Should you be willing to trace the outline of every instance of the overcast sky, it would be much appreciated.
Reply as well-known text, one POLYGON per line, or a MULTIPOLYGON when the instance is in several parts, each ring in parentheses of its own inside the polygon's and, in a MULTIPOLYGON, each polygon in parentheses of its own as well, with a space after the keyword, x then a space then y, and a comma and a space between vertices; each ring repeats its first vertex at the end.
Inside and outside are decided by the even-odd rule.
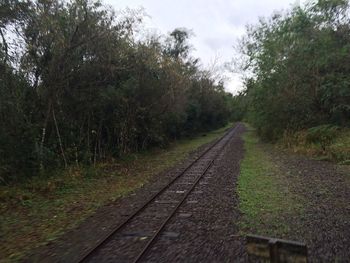
MULTIPOLYGON (((216 57, 222 64, 231 60, 234 54, 233 46, 236 42, 238 38, 244 34, 246 25, 256 23, 261 16, 269 16, 274 12, 289 8, 293 5, 298 4, 300 0, 104 0, 104 2, 112 6, 117 10, 124 9, 128 7, 133 9, 143 7, 150 17, 146 19, 145 23, 146 27, 152 30, 157 29, 159 33, 167 34, 175 28, 184 27, 193 31, 195 35, 192 37, 191 42, 194 48, 193 55, 200 58, 204 66, 211 65, 216 57)), ((242 88, 239 74, 225 72, 224 74, 229 77, 226 83, 226 89, 234 94, 242 88)))

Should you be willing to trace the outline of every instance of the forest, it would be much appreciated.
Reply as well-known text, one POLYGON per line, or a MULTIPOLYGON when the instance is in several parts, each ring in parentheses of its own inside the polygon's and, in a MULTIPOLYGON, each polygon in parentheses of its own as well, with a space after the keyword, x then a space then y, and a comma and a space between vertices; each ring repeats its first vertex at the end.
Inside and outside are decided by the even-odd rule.
POLYGON ((25 1, 19 0, 2 0, 0 8, 0 171, 0 182, 6 183, 41 174, 52 169, 59 169, 75 165, 93 165, 100 161, 144 150, 156 146, 164 147, 172 140, 224 126, 232 116, 232 95, 224 90, 223 82, 215 78, 211 71, 204 69, 199 60, 191 55, 192 48, 190 42, 191 32, 183 28, 176 28, 166 36, 154 34, 140 38, 139 29, 143 22, 143 14, 133 10, 126 12, 118 12, 98 1, 76 0, 71 1, 51 0, 25 1))
POLYGON ((242 56, 241 69, 246 72, 245 85, 245 90, 234 98, 235 112, 235 119, 245 118, 256 127, 261 137, 267 140, 274 141, 304 129, 308 131, 306 136, 309 141, 320 140, 322 144, 327 144, 335 137, 334 132, 340 128, 350 127, 350 120, 350 15, 349 1, 344 0, 321 0, 309 2, 302 6, 298 6, 283 12, 277 12, 269 18, 261 18, 258 24, 248 26, 246 34, 240 42, 240 52, 242 56))

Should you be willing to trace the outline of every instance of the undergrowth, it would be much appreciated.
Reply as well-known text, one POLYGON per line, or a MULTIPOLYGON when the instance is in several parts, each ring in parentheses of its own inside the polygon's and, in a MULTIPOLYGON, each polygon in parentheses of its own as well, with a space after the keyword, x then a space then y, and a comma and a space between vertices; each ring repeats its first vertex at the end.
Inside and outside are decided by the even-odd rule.
POLYGON ((346 128, 340 128, 336 126, 328 125, 321 125, 309 129, 296 132, 290 132, 286 131, 279 143, 280 146, 289 148, 294 152, 303 154, 321 160, 326 160, 336 162, 340 164, 350 164, 350 129, 346 128))
POLYGON ((155 149, 145 152, 131 155, 121 160, 111 160, 105 163, 101 163, 94 167, 72 167, 64 172, 60 171, 54 172, 49 176, 36 177, 19 184, 0 186, 0 228, 1 232, 0 239, 0 262, 15 262, 20 260, 25 253, 56 238, 79 223, 94 212, 98 207, 126 195, 145 184, 153 176, 187 158, 190 152, 222 135, 229 126, 190 139, 185 139, 175 142, 166 149, 155 149))

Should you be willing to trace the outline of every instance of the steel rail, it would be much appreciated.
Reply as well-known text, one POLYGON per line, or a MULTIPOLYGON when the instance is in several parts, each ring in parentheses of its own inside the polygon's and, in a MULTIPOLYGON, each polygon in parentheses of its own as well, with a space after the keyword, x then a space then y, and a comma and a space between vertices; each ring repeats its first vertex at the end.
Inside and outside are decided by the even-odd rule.
MULTIPOLYGON (((157 231, 149 241, 133 262, 134 263, 136 263, 140 261, 151 247, 158 237, 163 230, 166 225, 175 214, 180 207, 200 181, 210 168, 213 166, 214 162, 218 156, 226 146, 230 140, 228 140, 221 148, 221 149, 213 158, 202 173, 198 176, 196 180, 191 187, 186 193, 184 196, 171 213, 163 223, 158 229, 157 231)), ((231 131, 224 135, 222 138, 226 137, 232 130, 233 133, 233 128, 231 131)))
MULTIPOLYGON (((127 218, 121 223, 110 231, 96 244, 85 252, 76 262, 81 263, 89 259, 93 254, 96 251, 106 243, 107 243, 112 236, 130 222, 134 218, 139 214, 153 201, 171 186, 176 181, 183 175, 195 164, 206 154, 217 145, 229 134, 234 131, 237 127, 237 125, 228 131, 219 139, 201 154, 193 161, 182 171, 176 176, 166 185, 162 189, 156 193, 147 201, 139 208, 135 211, 127 218)), ((205 170, 207 171, 213 163, 215 159, 220 152, 213 158, 213 159, 205 170)), ((142 255, 141 254, 137 257, 141 259, 142 255)), ((226 147, 226 143, 222 148, 226 147)), ((183 203, 184 199, 180 202, 183 203)), ((166 220, 169 221, 170 218, 166 220)), ((166 225, 164 224, 163 228, 166 225)))

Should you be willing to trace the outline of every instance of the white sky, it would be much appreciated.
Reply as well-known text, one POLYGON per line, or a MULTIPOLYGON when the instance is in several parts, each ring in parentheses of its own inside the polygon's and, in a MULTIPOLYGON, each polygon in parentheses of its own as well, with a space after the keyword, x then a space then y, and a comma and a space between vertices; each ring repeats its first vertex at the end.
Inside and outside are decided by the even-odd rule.
MULTIPOLYGON (((231 61, 234 54, 234 46, 238 39, 244 34, 246 25, 256 23, 261 16, 270 16, 274 11, 278 11, 289 8, 293 5, 298 4, 300 0, 193 0, 104 0, 103 2, 114 7, 117 10, 124 9, 128 7, 133 9, 143 7, 150 18, 147 18, 145 22, 146 27, 152 30, 156 28, 159 33, 166 34, 176 28, 183 27, 192 30, 195 34, 190 41, 194 48, 193 55, 201 59, 204 66, 210 66, 216 58, 221 64, 231 61)), ((234 94, 243 88, 240 79, 240 74, 223 71, 223 74, 228 77, 226 84, 226 90, 234 94)))

